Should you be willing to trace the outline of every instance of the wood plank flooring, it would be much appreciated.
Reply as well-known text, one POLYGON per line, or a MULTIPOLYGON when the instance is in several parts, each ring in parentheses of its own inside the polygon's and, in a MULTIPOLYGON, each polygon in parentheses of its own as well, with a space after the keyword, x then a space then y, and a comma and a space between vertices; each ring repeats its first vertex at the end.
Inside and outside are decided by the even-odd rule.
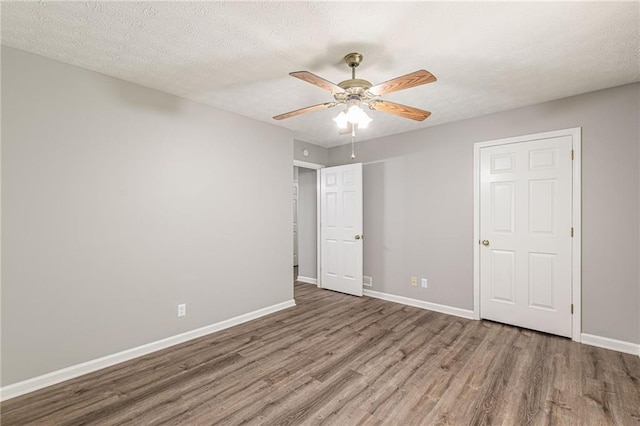
POLYGON ((2 425, 116 425, 123 424, 212 425, 264 424, 269 425, 464 425, 468 424, 507 425, 640 425, 640 358, 580 344, 562 338, 485 321, 473 321, 365 297, 359 298, 321 290, 309 284, 295 284, 297 307, 1 403, 2 425))

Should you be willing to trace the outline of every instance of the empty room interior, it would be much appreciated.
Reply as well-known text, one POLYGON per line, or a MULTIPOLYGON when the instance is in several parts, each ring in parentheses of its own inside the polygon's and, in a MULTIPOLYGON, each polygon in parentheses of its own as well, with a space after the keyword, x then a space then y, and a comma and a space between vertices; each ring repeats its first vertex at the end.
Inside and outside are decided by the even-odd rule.
POLYGON ((640 2, 351 2, 213 1, 209 2, 1 1, 1 274, 0 421, 2 425, 437 425, 640 425, 640 2))

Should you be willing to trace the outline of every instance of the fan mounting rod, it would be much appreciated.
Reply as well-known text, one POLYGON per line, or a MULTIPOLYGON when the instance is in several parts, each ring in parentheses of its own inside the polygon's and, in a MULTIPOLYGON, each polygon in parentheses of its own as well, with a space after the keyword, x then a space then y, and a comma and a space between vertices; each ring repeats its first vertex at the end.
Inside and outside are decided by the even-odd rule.
POLYGON ((346 102, 347 100, 355 97, 366 102, 370 99, 364 94, 372 85, 368 80, 356 79, 355 73, 355 69, 359 66, 363 59, 363 55, 359 53, 353 52, 346 55, 343 59, 346 64, 352 69, 352 78, 338 83, 338 86, 346 91, 342 93, 335 93, 334 96, 337 102, 342 103, 346 102))
POLYGON ((363 59, 363 55, 359 53, 353 52, 348 54, 344 57, 344 60, 352 70, 352 79, 355 79, 355 68, 359 66, 363 59))

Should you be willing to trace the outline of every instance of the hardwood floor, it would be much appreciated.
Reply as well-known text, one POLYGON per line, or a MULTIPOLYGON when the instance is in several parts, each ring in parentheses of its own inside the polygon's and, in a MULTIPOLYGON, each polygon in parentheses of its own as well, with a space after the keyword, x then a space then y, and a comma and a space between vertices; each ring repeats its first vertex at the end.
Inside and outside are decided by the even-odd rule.
POLYGON ((578 344, 562 338, 485 321, 472 321, 365 297, 359 298, 321 290, 309 284, 295 284, 297 307, 2 403, 2 425, 159 424, 184 425, 224 424, 313 425, 411 425, 462 424, 525 425, 529 424, 620 425, 640 424, 640 357, 578 344))

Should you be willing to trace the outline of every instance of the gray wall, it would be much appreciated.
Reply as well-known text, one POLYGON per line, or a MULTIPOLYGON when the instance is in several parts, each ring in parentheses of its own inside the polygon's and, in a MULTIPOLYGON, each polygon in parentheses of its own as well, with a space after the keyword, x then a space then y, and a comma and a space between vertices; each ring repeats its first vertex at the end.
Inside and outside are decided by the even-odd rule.
POLYGON ((323 147, 298 140, 294 140, 293 155, 294 160, 304 161, 307 162, 324 165, 326 166, 328 163, 328 148, 323 147), (306 158, 303 154, 304 149, 309 150, 309 154, 306 158))
MULTIPOLYGON (((582 126, 582 201, 583 234, 582 283, 583 332, 630 342, 640 343, 639 217, 640 176, 639 117, 640 84, 633 84, 402 134, 359 143, 356 149, 357 161, 364 162, 364 274, 372 276, 375 290, 467 309, 473 309, 473 142, 582 126), (412 274, 429 278, 429 289, 411 288, 409 278, 412 274)), ((350 163, 348 144, 329 149, 329 165, 350 163)))
POLYGON ((299 185, 298 210, 298 272, 300 276, 311 278, 316 278, 317 274, 317 189, 316 170, 302 168, 298 168, 299 177, 298 181, 299 185))
POLYGON ((284 129, 45 58, 2 47, 2 255, 2 386, 204 326, 292 299, 291 266, 291 230, 292 135, 284 129), (187 303, 187 317, 176 318, 176 304, 187 303))

